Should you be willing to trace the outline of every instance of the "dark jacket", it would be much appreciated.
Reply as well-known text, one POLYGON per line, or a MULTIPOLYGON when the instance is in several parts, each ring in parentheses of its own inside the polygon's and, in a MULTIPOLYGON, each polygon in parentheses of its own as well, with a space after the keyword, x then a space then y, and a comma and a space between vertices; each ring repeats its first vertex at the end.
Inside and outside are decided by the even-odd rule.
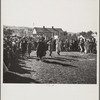
POLYGON ((37 50, 37 57, 41 57, 40 58, 46 55, 46 43, 44 41, 40 41, 39 43, 38 41, 37 50))

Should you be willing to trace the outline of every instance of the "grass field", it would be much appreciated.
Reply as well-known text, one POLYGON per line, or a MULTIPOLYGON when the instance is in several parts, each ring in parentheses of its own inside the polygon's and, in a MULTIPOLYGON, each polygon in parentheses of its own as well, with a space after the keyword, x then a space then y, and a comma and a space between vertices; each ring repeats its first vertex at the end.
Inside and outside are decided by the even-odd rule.
POLYGON ((96 84, 97 75, 96 77, 97 71, 96 73, 97 67, 97 58, 96 54, 85 54, 78 52, 61 52, 61 55, 59 56, 55 53, 57 52, 53 52, 52 57, 49 56, 49 52, 47 52, 47 55, 43 58, 42 62, 41 60, 38 61, 36 56, 36 52, 34 51, 33 50, 30 57, 26 57, 23 59, 19 58, 17 64, 14 65, 11 71, 13 72, 12 79, 12 81, 8 80, 7 82, 12 83, 12 82, 17 83, 32 83, 49 84, 47 83, 56 84, 96 84), (17 77, 15 76, 14 80, 13 79, 14 75, 17 75, 18 75, 17 77))

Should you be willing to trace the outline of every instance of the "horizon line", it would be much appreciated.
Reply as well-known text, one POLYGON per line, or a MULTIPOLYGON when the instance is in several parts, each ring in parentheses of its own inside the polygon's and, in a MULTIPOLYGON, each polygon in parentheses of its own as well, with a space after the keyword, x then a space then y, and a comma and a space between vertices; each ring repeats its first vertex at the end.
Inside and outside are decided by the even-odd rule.
MULTIPOLYGON (((4 26, 7 26, 7 27, 20 27, 20 28, 23 27, 23 28, 33 28, 34 29, 35 27, 30 27, 30 26, 3 25, 3 28, 4 26)), ((94 33, 98 31, 92 31, 92 30, 89 30, 89 31, 78 31, 78 32, 71 32, 71 31, 69 31, 71 33, 89 32, 89 31, 92 31, 94 33)), ((54 26, 51 26, 51 29, 53 27, 55 28, 54 26)), ((40 28, 43 28, 44 26, 41 27, 39 26, 40 28)), ((68 31, 64 30, 65 32, 68 32, 68 31)), ((48 28, 48 27, 45 27, 45 28, 48 28)), ((35 26, 38 27, 38 26, 35 26)), ((50 28, 50 27, 49 27, 50 28)), ((60 28, 61 28, 61 27, 60 28)), ((62 30, 63 30, 63 29, 62 30)))

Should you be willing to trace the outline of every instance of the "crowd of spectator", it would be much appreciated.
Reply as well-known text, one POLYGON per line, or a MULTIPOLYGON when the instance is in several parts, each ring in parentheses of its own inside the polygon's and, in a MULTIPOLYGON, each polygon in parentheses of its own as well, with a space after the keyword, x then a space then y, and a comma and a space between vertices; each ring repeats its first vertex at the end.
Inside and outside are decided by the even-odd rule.
POLYGON ((97 45, 96 40, 94 38, 90 39, 83 39, 83 38, 68 40, 67 38, 65 41, 60 39, 61 38, 56 39, 50 38, 52 39, 47 40, 46 41, 44 37, 39 37, 41 38, 37 39, 30 37, 19 37, 17 36, 13 37, 9 36, 5 36, 3 42, 4 42, 3 45, 3 55, 4 63, 8 68, 9 69, 10 69, 12 65, 13 67, 14 62, 16 62, 16 58, 17 60, 20 55, 22 58, 26 56, 26 52, 29 57, 32 50, 36 50, 36 54, 39 59, 40 59, 44 56, 46 55, 46 51, 48 50, 49 52, 49 56, 52 56, 52 52, 55 51, 56 51, 59 56, 61 51, 71 52, 71 51, 87 53, 95 53, 96 55, 97 51, 96 47, 97 45))

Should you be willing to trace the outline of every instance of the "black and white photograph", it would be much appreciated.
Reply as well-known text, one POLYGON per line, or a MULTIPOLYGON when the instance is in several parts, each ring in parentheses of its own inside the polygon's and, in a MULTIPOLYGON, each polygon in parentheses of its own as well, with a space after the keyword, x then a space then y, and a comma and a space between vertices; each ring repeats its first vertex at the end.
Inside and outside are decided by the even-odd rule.
POLYGON ((1 0, 1 59, 1 100, 99 100, 99 41, 99 0, 1 0))
POLYGON ((2 13, 3 18, 2 22, 3 26, 3 63, 3 83, 14 83, 19 84, 17 83, 40 84, 97 84, 97 55, 98 51, 97 47, 98 41, 98 4, 98 0, 2 0, 3 14, 2 13))

